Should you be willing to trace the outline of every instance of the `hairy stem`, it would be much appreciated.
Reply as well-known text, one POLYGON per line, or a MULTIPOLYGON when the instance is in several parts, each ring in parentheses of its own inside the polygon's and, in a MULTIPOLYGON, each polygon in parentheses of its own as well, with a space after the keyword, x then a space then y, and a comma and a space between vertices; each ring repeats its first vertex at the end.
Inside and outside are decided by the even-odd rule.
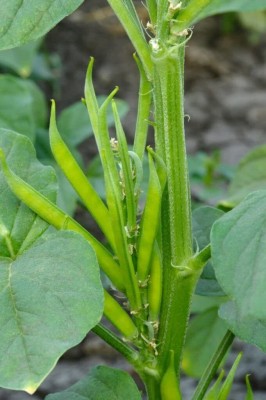
POLYGON ((129 346, 115 335, 115 334, 103 325, 101 324, 97 324, 92 330, 94 333, 100 337, 107 343, 125 357, 129 362, 131 364, 135 366, 138 365, 138 361, 139 357, 138 353, 129 346))
POLYGON ((154 49, 154 94, 156 125, 156 148, 166 163, 168 176, 167 193, 164 197, 163 204, 162 227, 163 265, 164 270, 163 299, 158 340, 160 344, 159 359, 159 369, 164 372, 168 364, 169 351, 173 349, 175 356, 175 366, 178 373, 187 326, 190 309, 191 298, 199 275, 199 271, 195 271, 187 265, 192 256, 191 212, 190 207, 190 196, 184 130, 183 81, 183 73, 184 53, 182 44, 169 48, 154 49), (168 237, 170 227, 170 248, 168 237))

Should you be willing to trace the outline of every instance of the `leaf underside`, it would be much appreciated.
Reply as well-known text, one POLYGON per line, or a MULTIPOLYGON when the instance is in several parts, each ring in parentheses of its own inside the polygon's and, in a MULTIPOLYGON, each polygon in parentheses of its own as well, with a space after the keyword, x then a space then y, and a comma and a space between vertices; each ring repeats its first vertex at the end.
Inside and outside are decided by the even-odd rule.
POLYGON ((229 328, 236 335, 248 342, 256 345, 266 352, 266 293, 265 289, 266 279, 266 200, 266 191, 262 190, 251 194, 233 210, 226 214, 214 224, 211 235, 213 265, 217 279, 222 288, 229 298, 230 302, 223 304, 220 309, 220 315, 226 322, 229 328))
POLYGON ((90 374, 74 385, 62 392, 53 394, 46 396, 45 400, 122 400, 128 399, 133 400, 141 400, 141 396, 133 380, 126 372, 116 369, 104 366, 98 366, 91 370, 90 374))
POLYGON ((197 17, 197 21, 198 21, 212 15, 219 14, 227 12, 248 12, 266 9, 265 0, 232 0, 228 1, 222 0, 212 0, 207 7, 203 9, 201 13, 197 17))

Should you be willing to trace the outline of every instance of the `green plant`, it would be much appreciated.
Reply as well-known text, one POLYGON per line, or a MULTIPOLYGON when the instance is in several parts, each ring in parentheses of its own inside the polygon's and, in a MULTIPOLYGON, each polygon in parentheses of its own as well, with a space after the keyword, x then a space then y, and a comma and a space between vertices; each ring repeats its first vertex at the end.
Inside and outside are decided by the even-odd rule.
MULTIPOLYGON (((236 335, 266 351, 265 330, 265 212, 266 208, 265 173, 265 147, 256 150, 242 162, 231 185, 229 198, 220 202, 221 210, 209 207, 199 209, 191 216, 189 179, 185 146, 183 96, 185 46, 191 35, 191 26, 200 19, 219 12, 266 8, 263 0, 250 1, 192 0, 188 1, 146 0, 150 20, 149 27, 154 37, 147 42, 133 3, 129 0, 108 0, 125 29, 137 52, 135 58, 141 76, 138 115, 133 149, 129 151, 115 100, 117 88, 99 105, 92 82, 93 58, 89 63, 85 86, 85 103, 97 144, 104 173, 106 200, 105 204, 87 178, 57 128, 55 106, 53 101, 50 124, 50 146, 55 159, 82 201, 102 230, 108 242, 108 249, 56 204, 56 182, 54 169, 39 164, 29 139, 4 127, 0 132, 2 171, 0 177, 1 206, 0 211, 0 244, 1 258, 0 279, 2 312, 0 316, 0 385, 7 388, 24 390, 33 393, 65 351, 82 340, 90 329, 121 353, 133 366, 144 383, 150 400, 181 400, 180 381, 180 368, 188 369, 186 362, 193 333, 193 324, 198 331, 212 320, 220 318, 219 341, 211 344, 212 353, 204 357, 205 367, 192 400, 228 398, 240 354, 222 385, 223 372, 208 392, 210 384, 236 335), (138 207, 143 170, 142 164, 151 109, 154 113, 155 151, 148 147, 149 179, 144 210, 139 217, 138 207), (187 328, 194 291, 200 296, 218 296, 192 324, 187 336, 187 328), (124 294, 126 306, 122 307, 101 285, 98 264, 116 289, 124 294), (114 115, 116 138, 110 142, 107 115, 110 104, 114 115), (103 313, 115 328, 112 332, 99 322, 103 313)), ((0 7, 3 18, 0 45, 3 49, 37 38, 81 4, 82 0, 66 0, 63 5, 48 0, 25 2, 10 0, 0 7)), ((64 392, 48 395, 47 400, 120 398, 140 399, 140 394, 129 376, 123 372, 99 366, 82 380, 64 392)), ((248 400, 254 397, 247 377, 248 400)))

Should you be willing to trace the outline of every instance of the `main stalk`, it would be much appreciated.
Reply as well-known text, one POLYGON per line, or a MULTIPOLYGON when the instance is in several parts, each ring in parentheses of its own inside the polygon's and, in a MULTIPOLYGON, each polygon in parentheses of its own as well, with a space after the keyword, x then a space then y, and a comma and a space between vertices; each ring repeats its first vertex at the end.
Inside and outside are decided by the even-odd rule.
POLYGON ((159 345, 159 370, 165 371, 169 362, 170 351, 174 351, 175 367, 178 374, 187 326, 191 299, 199 274, 189 267, 189 261, 192 256, 192 243, 190 193, 185 140, 184 127, 184 89, 184 77, 183 73, 185 37, 181 37, 176 45, 162 46, 158 40, 153 43, 154 84, 154 95, 156 130, 156 149, 166 162, 168 179, 167 188, 163 201, 162 218, 162 246, 164 275, 163 284, 163 301, 161 313, 158 341, 159 345))

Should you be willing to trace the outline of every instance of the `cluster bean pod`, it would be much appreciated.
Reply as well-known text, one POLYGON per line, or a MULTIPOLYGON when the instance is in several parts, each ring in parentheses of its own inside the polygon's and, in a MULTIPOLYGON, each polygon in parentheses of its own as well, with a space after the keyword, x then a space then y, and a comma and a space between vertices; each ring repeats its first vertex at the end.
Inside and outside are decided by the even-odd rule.
POLYGON ((138 254, 137 267, 138 279, 142 282, 146 280, 148 276, 151 263, 152 254, 155 241, 158 231, 160 219, 162 195, 165 183, 166 183, 166 175, 164 163, 152 150, 148 148, 149 166, 150 174, 149 179, 149 183, 146 202, 141 222, 141 226, 137 249, 138 254), (157 169, 155 166, 154 157, 157 163, 157 169))
POLYGON ((88 241, 93 248, 97 256, 100 265, 105 274, 106 274, 118 290, 125 291, 125 288, 120 269, 118 265, 114 260, 112 256, 105 247, 77 222, 39 192, 13 172, 8 166, 3 152, 0 148, 0 158, 5 176, 8 184, 10 188, 17 197, 38 215, 57 229, 71 230, 80 234, 88 241))
POLYGON ((169 364, 162 378, 160 388, 162 400, 182 400, 182 398, 180 390, 174 363, 174 351, 170 350, 169 364))
POLYGON ((50 144, 52 152, 57 163, 83 202, 86 207, 100 227, 110 244, 114 247, 114 243, 113 232, 111 226, 111 222, 108 210, 107 208, 95 190, 88 180, 67 146, 64 142, 57 128, 55 112, 56 112, 54 100, 52 102, 49 134, 50 132, 50 144))

